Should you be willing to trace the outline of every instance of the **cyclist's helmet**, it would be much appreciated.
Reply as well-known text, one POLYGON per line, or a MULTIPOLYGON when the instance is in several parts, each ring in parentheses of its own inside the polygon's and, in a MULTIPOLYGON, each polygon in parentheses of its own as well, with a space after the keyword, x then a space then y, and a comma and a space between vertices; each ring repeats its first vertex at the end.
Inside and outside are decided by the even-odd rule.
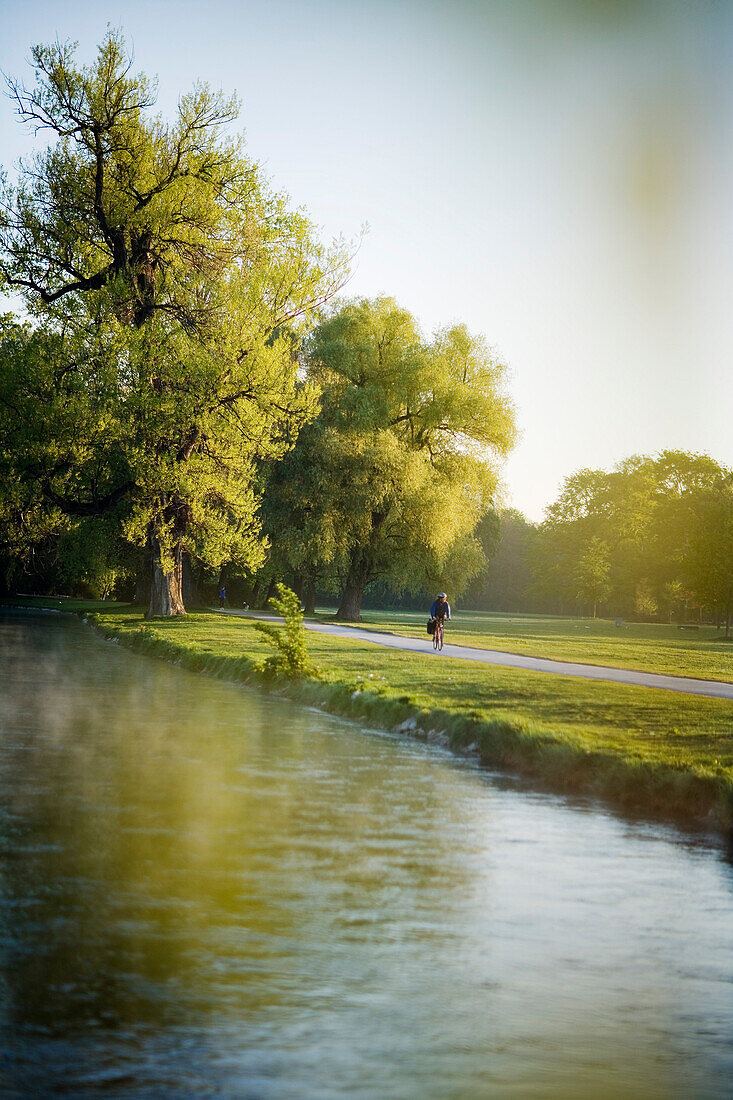
POLYGON ((438 594, 438 599, 447 599, 447 594, 444 592, 442 592, 438 594))

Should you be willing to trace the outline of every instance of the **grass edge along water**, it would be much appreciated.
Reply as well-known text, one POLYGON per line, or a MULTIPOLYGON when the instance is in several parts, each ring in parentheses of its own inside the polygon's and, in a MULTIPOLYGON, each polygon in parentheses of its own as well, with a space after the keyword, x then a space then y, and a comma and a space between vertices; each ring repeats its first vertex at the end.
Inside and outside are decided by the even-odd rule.
MULTIPOLYGON (((313 664, 305 675, 279 674, 259 659, 262 651, 251 625, 229 619, 229 629, 238 631, 236 649, 220 639, 221 616, 203 611, 178 621, 145 621, 133 610, 87 613, 76 611, 106 636, 138 652, 170 660, 192 671, 258 687, 329 712, 423 740, 440 742, 454 751, 476 756, 483 766, 524 775, 533 786, 561 794, 577 794, 600 798, 619 808, 654 819, 662 818, 730 834, 733 824, 733 766, 715 759, 712 769, 708 757, 698 763, 671 754, 669 761, 647 759, 632 750, 593 744, 593 737, 564 738, 537 718, 509 711, 488 716, 476 710, 437 705, 413 687, 408 691, 376 670, 384 659, 375 655, 366 665, 356 652, 366 644, 340 639, 319 639, 337 658, 330 668, 313 664), (351 649, 354 655, 349 669, 341 666, 351 649)), ((655 706, 672 705, 679 696, 647 689, 603 685, 603 691, 648 692, 655 706)), ((704 701, 722 706, 728 728, 733 729, 733 708, 722 700, 704 701)), ((417 662, 427 659, 417 654, 400 654, 401 660, 417 662)), ((566 688, 571 693, 577 681, 568 678, 566 688)), ((710 710, 700 710, 702 724, 710 710)), ((543 677, 543 673, 526 673, 526 677, 543 677)))

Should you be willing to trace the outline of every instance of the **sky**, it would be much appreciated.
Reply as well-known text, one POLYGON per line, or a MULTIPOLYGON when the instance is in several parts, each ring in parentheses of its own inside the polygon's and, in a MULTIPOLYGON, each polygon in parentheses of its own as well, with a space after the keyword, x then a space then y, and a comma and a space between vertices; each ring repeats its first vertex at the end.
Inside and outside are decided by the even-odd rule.
MULTIPOLYGON (((89 63, 108 25, 123 28, 137 68, 159 79, 158 109, 171 117, 179 95, 199 79, 240 96, 248 151, 277 189, 308 210, 324 238, 356 239, 367 224, 345 293, 351 296, 389 295, 416 315, 426 335, 456 320, 483 334, 507 369, 521 437, 504 470, 504 501, 538 522, 568 476, 582 468, 609 468, 628 456, 669 448, 703 452, 733 467, 733 0, 210 0, 206 4, 189 0, 0 1, 0 70, 30 82, 30 45, 57 39, 79 41, 78 60, 89 63)), ((0 97, 0 162, 12 176, 17 160, 33 148, 34 138, 19 125, 8 97, 0 97)))

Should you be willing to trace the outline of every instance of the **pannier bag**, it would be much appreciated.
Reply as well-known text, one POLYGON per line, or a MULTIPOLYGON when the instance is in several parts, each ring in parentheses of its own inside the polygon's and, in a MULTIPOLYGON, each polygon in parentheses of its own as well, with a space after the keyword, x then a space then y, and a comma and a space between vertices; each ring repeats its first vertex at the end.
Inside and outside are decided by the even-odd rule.
POLYGON ((427 623, 427 633, 430 635, 435 635, 436 623, 434 619, 430 619, 427 623))

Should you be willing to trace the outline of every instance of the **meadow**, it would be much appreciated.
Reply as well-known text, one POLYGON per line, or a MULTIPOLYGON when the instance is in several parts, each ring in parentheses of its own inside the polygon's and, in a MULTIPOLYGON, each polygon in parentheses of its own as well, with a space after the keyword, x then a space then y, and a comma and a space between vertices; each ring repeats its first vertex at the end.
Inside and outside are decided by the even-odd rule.
MULTIPOLYGON (((705 624, 690 624, 683 629, 675 625, 652 623, 623 623, 617 627, 614 620, 464 611, 457 609, 446 629, 446 642, 539 657, 722 681, 733 682, 733 643, 724 641, 722 631, 705 624)), ((409 636, 424 634, 428 611, 364 610, 361 626, 367 629, 409 636)), ((332 612, 323 610, 316 616, 325 621, 332 617, 332 612)))

